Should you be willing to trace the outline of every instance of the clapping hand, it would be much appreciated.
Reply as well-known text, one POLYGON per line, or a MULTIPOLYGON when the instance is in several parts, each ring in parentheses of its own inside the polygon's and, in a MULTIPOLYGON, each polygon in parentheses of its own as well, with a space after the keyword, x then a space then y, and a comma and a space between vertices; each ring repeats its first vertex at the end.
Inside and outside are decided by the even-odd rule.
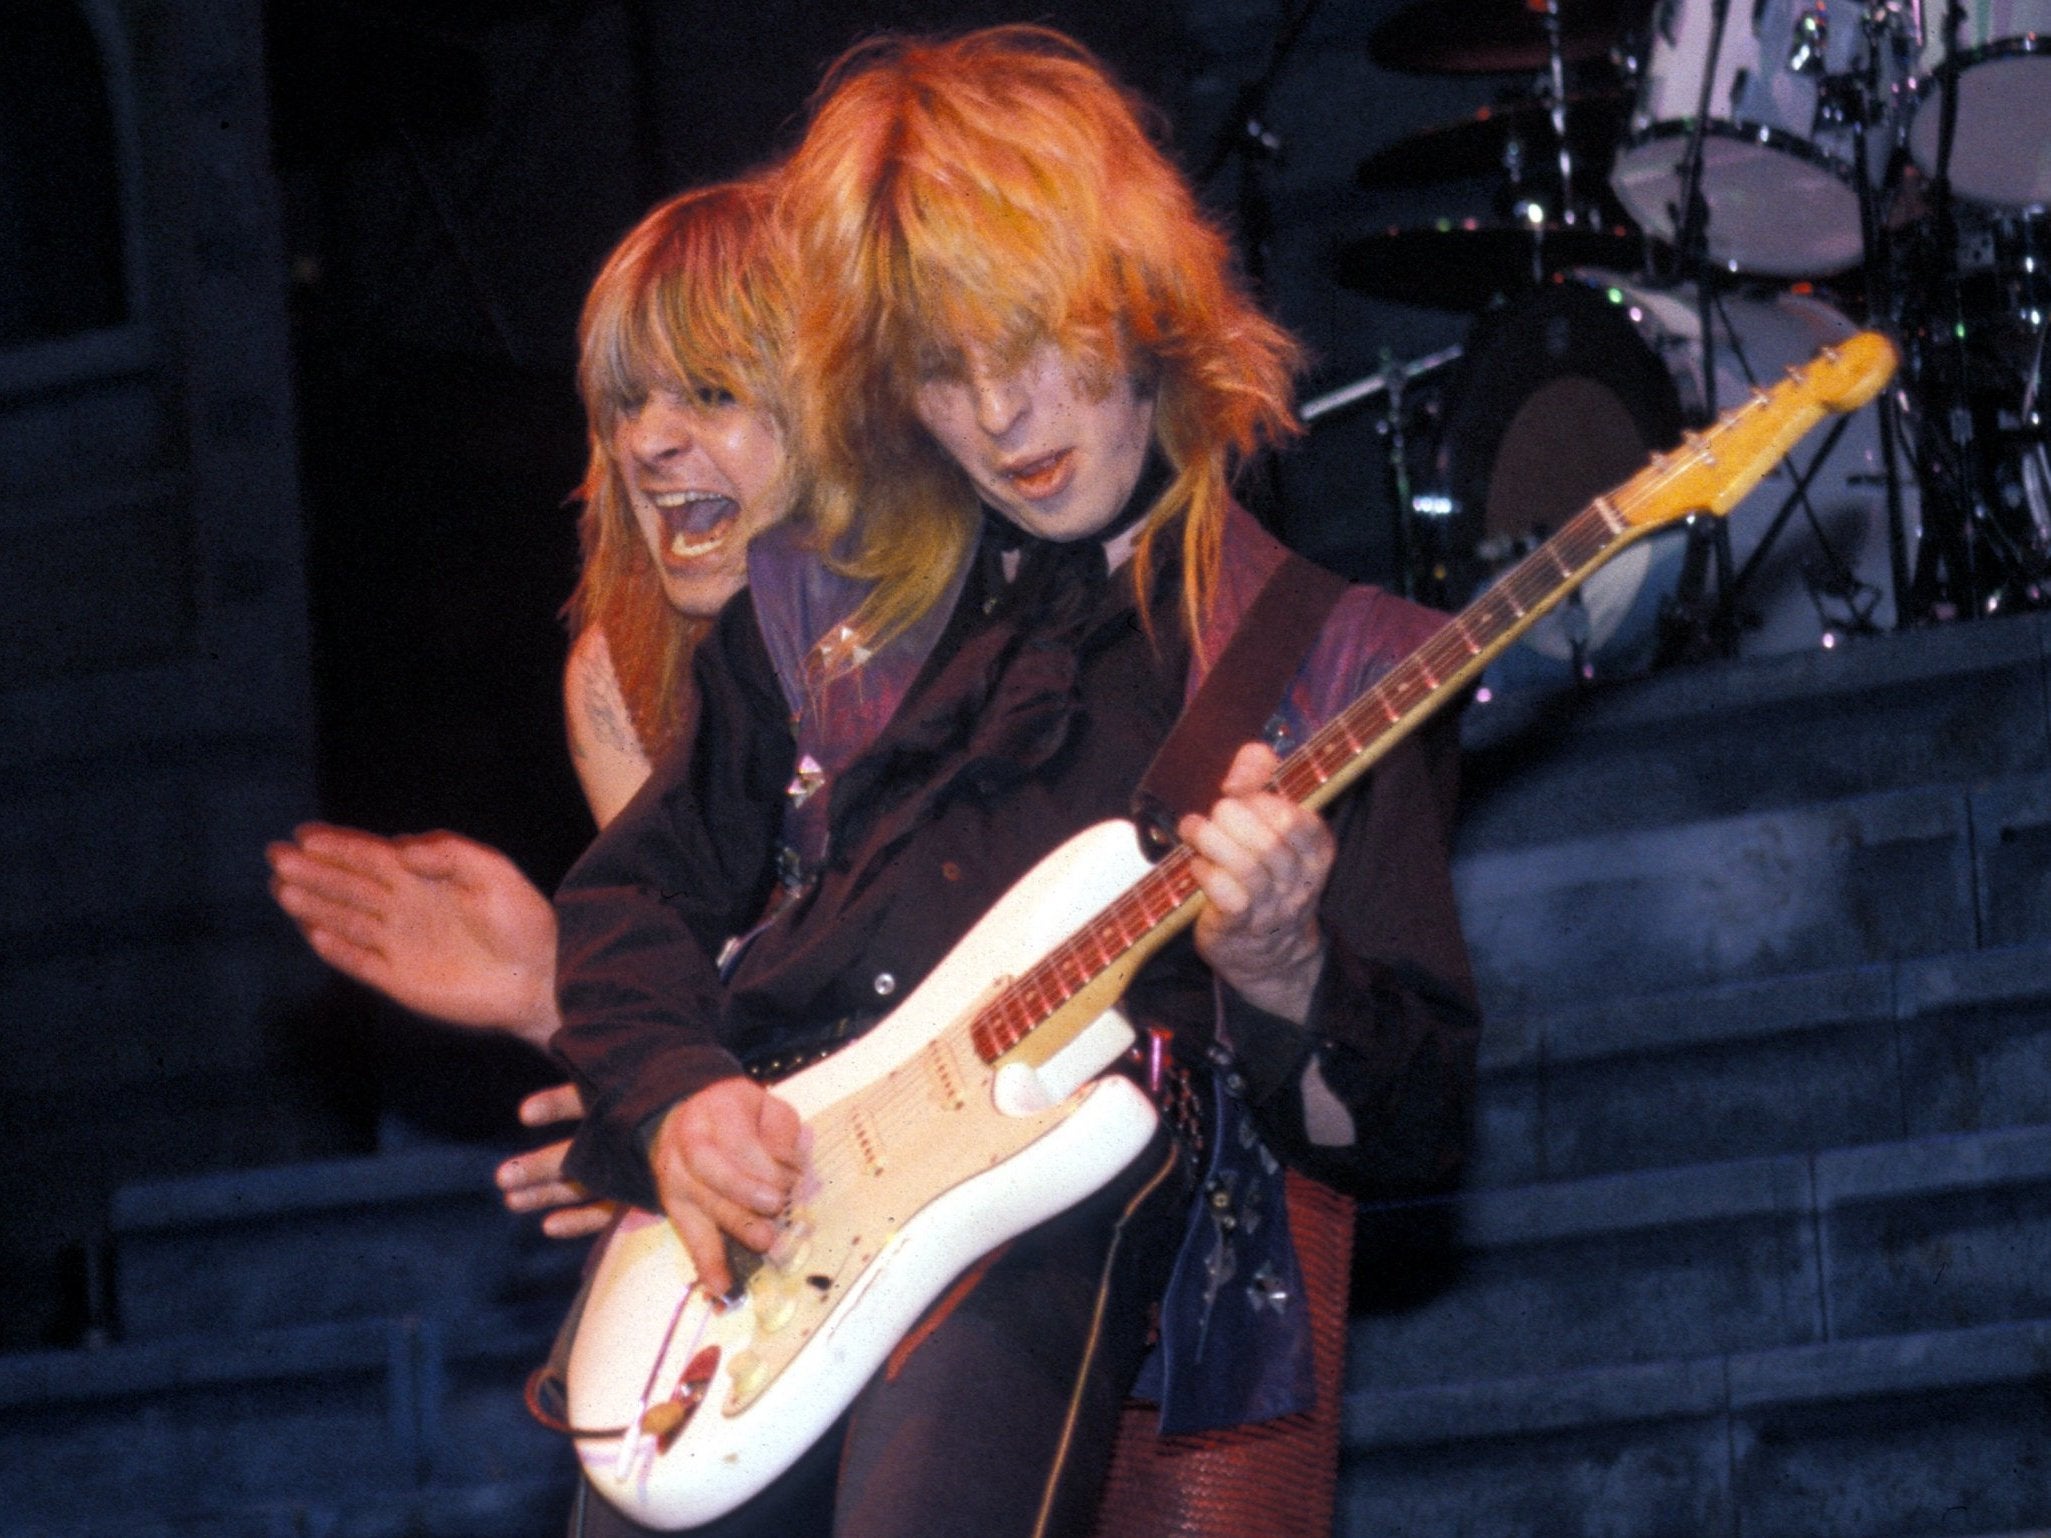
POLYGON ((292 841, 268 845, 272 895, 323 961, 418 1013, 455 1025, 506 1031, 542 1048, 559 1023, 554 997, 555 919, 550 903, 503 853, 446 831, 395 839, 314 822, 297 828, 292 841))

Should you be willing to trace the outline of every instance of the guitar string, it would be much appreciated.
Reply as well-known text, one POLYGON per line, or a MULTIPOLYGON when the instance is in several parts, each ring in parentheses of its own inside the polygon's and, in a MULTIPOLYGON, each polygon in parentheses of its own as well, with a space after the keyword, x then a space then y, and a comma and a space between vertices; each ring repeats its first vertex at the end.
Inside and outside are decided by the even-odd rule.
MULTIPOLYGON (((1562 584, 1591 569, 1610 547, 1638 529, 1630 514, 1677 479, 1714 460, 1714 449, 1739 420, 1769 404, 1773 397, 1762 392, 1727 414, 1711 433, 1657 459, 1610 496, 1591 503, 1543 547, 1462 612, 1449 618, 1415 654, 1334 719, 1278 770, 1270 785, 1284 791, 1313 792, 1334 777, 1327 761, 1342 743, 1341 760, 1356 758, 1439 688, 1534 611, 1549 608, 1562 584), (1363 720, 1377 704, 1385 709, 1390 719, 1372 735, 1362 731, 1363 720), (1548 578, 1541 568, 1549 560, 1558 574, 1548 578), (1611 515, 1625 526, 1609 527, 1611 515)), ((1194 882, 1170 886, 1171 895, 1158 916, 1147 911, 1154 904, 1125 900, 1141 896, 1143 881, 1039 965, 976 1021, 978 1050, 986 1057, 1016 1044, 1038 1024, 1137 942, 1122 933, 1129 909, 1140 908, 1140 921, 1156 920, 1180 906, 1194 882), (1109 957, 1100 937, 1107 926, 1119 930, 1123 944, 1109 957), (1034 994, 1044 991, 1054 1007, 1035 1007, 1034 994), (1072 962, 1080 982, 1065 976, 1072 962), (1042 989, 1042 980, 1051 977, 1055 987, 1042 989)))
MULTIPOLYGON (((1284 790, 1303 784, 1313 791, 1333 777, 1325 762, 1342 742, 1346 758, 1358 756, 1438 689, 1439 684, 1495 645, 1501 633, 1557 599, 1555 591, 1638 527, 1629 515, 1680 477, 1712 461, 1720 438, 1745 415, 1756 413, 1774 398, 1762 393, 1731 411, 1712 433, 1658 458, 1609 497, 1594 501, 1480 599, 1438 629, 1416 653, 1335 718, 1281 768, 1271 783, 1284 790), (1367 736, 1358 729, 1373 705, 1383 707, 1391 718, 1381 730, 1367 736), (1558 579, 1546 578, 1541 568, 1548 559, 1558 568, 1558 579), (1625 527, 1609 527, 1611 514, 1625 527)), ((1185 872, 1166 860, 1032 968, 970 1022, 977 1053, 987 1061, 1014 1046, 1148 933, 1190 894, 1194 880, 1175 881, 1185 872), (1116 948, 1103 939, 1106 928, 1117 934, 1116 948)))
MULTIPOLYGON (((1399 726, 1442 685, 1537 610, 1547 610, 1617 545, 1642 530, 1631 515, 1657 499, 1676 481, 1713 462, 1721 441, 1744 417, 1772 407, 1804 382, 1798 373, 1789 382, 1753 396, 1719 420, 1709 432, 1659 457, 1610 495, 1592 502, 1465 609, 1449 618, 1419 649, 1334 717, 1276 771, 1270 786, 1304 799, 1336 776, 1327 763, 1336 755, 1341 769, 1399 726), (1371 732, 1363 729, 1375 708, 1388 718, 1371 732), (1542 571, 1548 561, 1558 570, 1556 578, 1542 571), (1624 526, 1609 527, 1611 514, 1624 526)), ((908 1099, 929 1100, 941 1087, 922 1061, 930 1050, 966 1044, 985 1064, 1015 1046, 1139 943, 1184 902, 1194 889, 1187 846, 1180 846, 976 1014, 947 1028, 891 1073, 889 1088, 847 1111, 845 1121, 869 1112, 874 1137, 898 1121, 908 1099), (1115 949, 1101 938, 1107 926, 1117 935, 1115 949)), ((812 1167, 822 1183, 831 1183, 869 1162, 852 1127, 831 1140, 827 1156, 812 1167)), ((1791 415, 1783 432, 1797 440, 1814 424, 1797 424, 1791 415)))

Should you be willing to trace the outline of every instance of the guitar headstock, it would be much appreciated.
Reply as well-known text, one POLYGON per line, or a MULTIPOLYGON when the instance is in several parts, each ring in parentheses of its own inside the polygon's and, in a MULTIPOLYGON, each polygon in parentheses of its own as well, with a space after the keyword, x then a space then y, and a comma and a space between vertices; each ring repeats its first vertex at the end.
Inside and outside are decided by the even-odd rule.
POLYGON ((1633 528, 1650 529, 1702 512, 1723 515, 1743 500, 1820 417, 1857 409, 1874 398, 1894 372, 1898 356, 1892 343, 1879 332, 1863 331, 1825 349, 1770 388, 1759 389, 1702 433, 1686 435, 1682 446, 1661 455, 1610 498, 1617 514, 1633 528))
POLYGON ((1835 415, 1858 409, 1874 399, 1893 374, 1898 363, 1898 353, 1893 343, 1882 333, 1863 330, 1837 344, 1825 348, 1807 365, 1791 372, 1791 377, 1802 379, 1825 412, 1835 415))

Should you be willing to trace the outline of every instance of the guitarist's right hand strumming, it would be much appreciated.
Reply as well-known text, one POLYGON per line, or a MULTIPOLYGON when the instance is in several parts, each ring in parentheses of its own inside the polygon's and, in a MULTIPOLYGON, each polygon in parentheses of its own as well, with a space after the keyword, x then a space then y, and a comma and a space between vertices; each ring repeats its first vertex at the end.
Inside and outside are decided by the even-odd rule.
POLYGON ((715 1296, 729 1293, 734 1284, 722 1234, 760 1254, 776 1239, 776 1216, 784 1209, 802 1171, 808 1140, 796 1112, 772 1092, 744 1076, 717 1081, 671 1108, 662 1118, 649 1147, 650 1166, 663 1209, 690 1256, 699 1279, 715 1296))

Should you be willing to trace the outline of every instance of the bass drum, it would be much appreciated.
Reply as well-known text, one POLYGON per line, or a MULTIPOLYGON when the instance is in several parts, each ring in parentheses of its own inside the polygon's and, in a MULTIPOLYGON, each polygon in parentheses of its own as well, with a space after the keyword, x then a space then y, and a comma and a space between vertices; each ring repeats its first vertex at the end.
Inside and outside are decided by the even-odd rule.
POLYGON ((1914 86, 1909 145, 1917 165, 1929 176, 1938 173, 1944 89, 1956 83, 1957 107, 1949 170, 1953 191, 1963 198, 1994 206, 2020 209, 2051 204, 2051 0, 1983 0, 1965 8, 1956 54, 1946 57, 1942 3, 1925 6, 1926 32, 1914 86))
MULTIPOLYGON (((1591 501, 1635 475, 1655 451, 1678 444, 1683 423, 1703 420, 1702 345, 1694 289, 1657 290, 1615 274, 1583 268, 1477 321, 1453 383, 1433 468, 1442 507, 1448 599, 1462 602, 1591 501)), ((1805 650, 1840 632, 1892 625, 1893 603, 1884 473, 1877 420, 1870 406, 1852 415, 1827 455, 1821 428, 1729 515, 1734 572, 1761 555, 1738 597, 1741 654, 1760 655, 1805 650), (1806 507, 1798 501, 1777 536, 1768 535, 1803 471, 1808 472, 1806 507)), ((1678 590, 1687 535, 1676 525, 1643 539, 1610 561, 1491 667, 1488 681, 1495 690, 1627 676, 1649 668, 1660 639, 1660 618, 1678 590)), ((1833 306, 1807 295, 1768 293, 1721 298, 1717 306, 1716 401, 1725 410, 1857 328, 1833 306)))

